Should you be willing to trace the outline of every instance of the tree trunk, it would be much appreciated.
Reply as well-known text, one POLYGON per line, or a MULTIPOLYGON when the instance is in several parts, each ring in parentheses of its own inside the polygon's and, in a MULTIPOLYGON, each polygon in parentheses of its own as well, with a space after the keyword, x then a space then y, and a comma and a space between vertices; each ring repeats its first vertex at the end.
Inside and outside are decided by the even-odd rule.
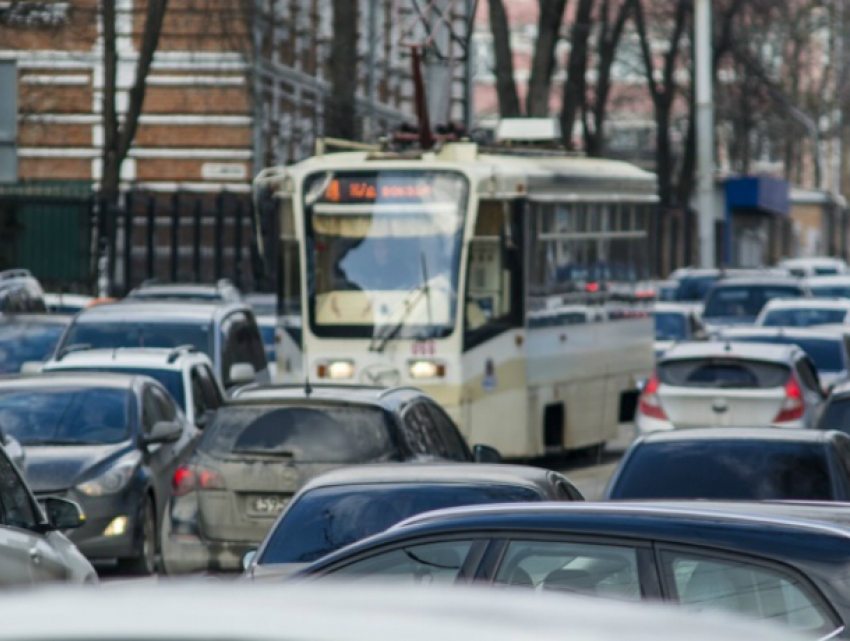
POLYGON ((540 0, 540 12, 538 24, 538 34, 535 47, 526 101, 526 114, 533 117, 546 117, 550 114, 549 103, 551 87, 551 80, 555 64, 555 53, 567 0, 540 0))
POLYGON ((490 27, 493 38, 493 46, 495 61, 495 67, 496 87, 501 118, 521 116, 519 97, 514 77, 513 54, 510 39, 510 29, 506 12, 502 0, 489 0, 490 27))
POLYGON ((117 204, 121 164, 118 155, 119 125, 116 108, 117 64, 116 33, 116 0, 102 0, 104 63, 103 115, 104 137, 101 188, 101 198, 112 204, 117 204))
POLYGON ((591 27, 591 19, 594 0, 580 0, 576 12, 576 21, 571 31, 571 49, 567 73, 567 78, 564 84, 561 118, 561 126, 564 143, 567 148, 572 148, 572 131, 576 117, 580 110, 586 107, 586 75, 588 56, 588 46, 591 27))
POLYGON ((351 0, 333 0, 333 37, 331 42, 330 69, 331 91, 325 106, 325 132, 327 136, 356 140, 359 133, 356 110, 357 71, 358 3, 351 0))

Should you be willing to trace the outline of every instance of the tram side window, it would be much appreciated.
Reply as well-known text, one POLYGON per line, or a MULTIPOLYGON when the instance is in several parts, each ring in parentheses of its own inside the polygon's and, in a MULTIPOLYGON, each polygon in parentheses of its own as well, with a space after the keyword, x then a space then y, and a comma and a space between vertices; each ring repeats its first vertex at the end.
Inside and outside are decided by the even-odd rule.
POLYGON ((521 242, 515 201, 484 200, 480 202, 474 236, 470 244, 467 275, 467 292, 465 306, 465 344, 468 349, 501 332, 522 324, 521 271, 521 242))
POLYGON ((287 200, 282 203, 281 233, 281 271, 279 282, 281 289, 280 293, 283 303, 283 316, 300 316, 301 284, 299 246, 294 225, 293 205, 291 200, 287 200))

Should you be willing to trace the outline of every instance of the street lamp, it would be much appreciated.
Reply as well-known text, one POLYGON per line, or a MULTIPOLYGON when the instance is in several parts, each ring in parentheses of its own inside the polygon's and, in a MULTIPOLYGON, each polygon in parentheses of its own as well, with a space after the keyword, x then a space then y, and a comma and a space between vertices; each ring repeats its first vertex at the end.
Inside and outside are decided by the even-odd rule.
POLYGON ((695 0, 694 26, 695 34, 697 156, 697 170, 698 174, 697 189, 698 231, 700 254, 700 266, 704 268, 715 267, 715 184, 714 111, 713 98, 711 0, 695 0))

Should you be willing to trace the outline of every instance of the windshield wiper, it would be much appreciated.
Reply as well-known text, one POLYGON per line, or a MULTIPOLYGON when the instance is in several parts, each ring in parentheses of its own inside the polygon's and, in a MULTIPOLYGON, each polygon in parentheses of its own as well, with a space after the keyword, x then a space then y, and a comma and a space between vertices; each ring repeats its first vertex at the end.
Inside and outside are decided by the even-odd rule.
MULTIPOLYGON (((384 325, 378 333, 373 338, 369 348, 370 351, 379 352, 383 352, 388 342, 398 334, 404 323, 423 295, 430 301, 429 284, 425 282, 411 291, 402 303, 403 311, 397 321, 391 325, 384 325)), ((394 316, 398 308, 391 314, 394 316)))
POLYGON ((294 458, 295 454, 290 450, 271 450, 263 449, 241 448, 232 450, 232 453, 237 454, 241 454, 265 456, 284 458, 294 458))

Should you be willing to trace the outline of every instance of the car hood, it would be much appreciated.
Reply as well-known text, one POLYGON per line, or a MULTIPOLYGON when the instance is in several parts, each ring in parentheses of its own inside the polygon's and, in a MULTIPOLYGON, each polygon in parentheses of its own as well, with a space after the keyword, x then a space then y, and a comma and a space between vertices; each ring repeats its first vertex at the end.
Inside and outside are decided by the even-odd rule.
POLYGON ((25 466, 25 475, 33 492, 60 491, 76 485, 87 472, 104 461, 115 458, 133 449, 133 445, 128 441, 116 444, 67 446, 25 446, 26 459, 25 466))

